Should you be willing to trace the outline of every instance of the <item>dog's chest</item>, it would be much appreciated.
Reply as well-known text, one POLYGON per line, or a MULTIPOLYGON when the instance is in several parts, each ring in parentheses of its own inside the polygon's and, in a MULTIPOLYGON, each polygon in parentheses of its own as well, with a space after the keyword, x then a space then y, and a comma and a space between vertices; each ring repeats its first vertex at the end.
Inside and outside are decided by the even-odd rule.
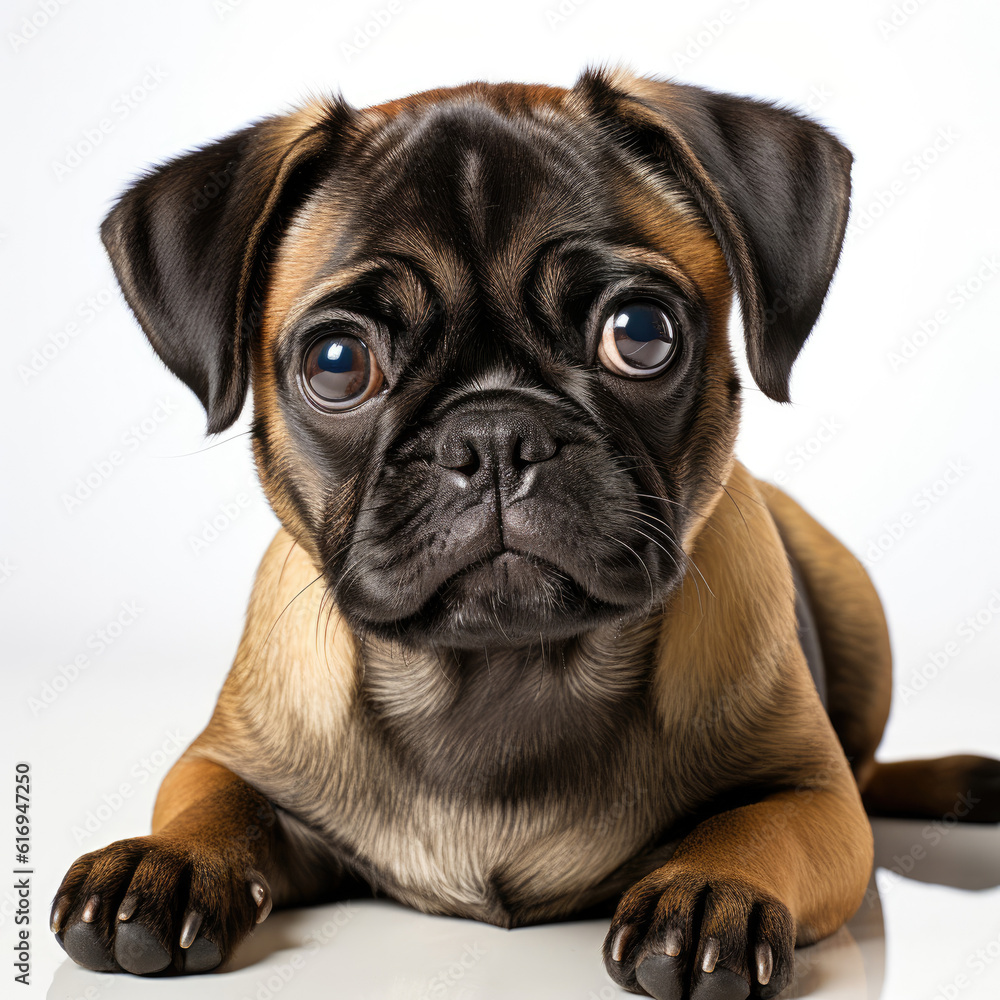
POLYGON ((416 908, 510 925, 566 915, 621 891, 615 873, 649 846, 668 821, 665 768, 654 725, 640 690, 625 671, 588 690, 573 682, 579 663, 539 677, 493 662, 488 673, 445 691, 440 669, 422 674, 411 664, 407 671, 380 672, 379 664, 369 664, 367 701, 356 712, 333 757, 338 763, 327 772, 321 798, 306 807, 312 825, 326 830, 350 866, 380 890, 416 908))
MULTIPOLYGON (((607 896, 614 873, 644 849, 662 818, 656 814, 659 803, 646 782, 636 781, 636 773, 613 775, 610 766, 603 777, 591 772, 590 780, 556 780, 527 794, 524 789, 491 792, 475 787, 475 775, 468 774, 469 788, 454 780, 444 783, 412 773, 384 772, 386 779, 338 787, 328 817, 335 841, 346 846, 364 875, 386 893, 423 911, 463 915, 505 926, 568 914, 607 896)), ((380 773, 376 760, 368 770, 369 778, 380 773)))

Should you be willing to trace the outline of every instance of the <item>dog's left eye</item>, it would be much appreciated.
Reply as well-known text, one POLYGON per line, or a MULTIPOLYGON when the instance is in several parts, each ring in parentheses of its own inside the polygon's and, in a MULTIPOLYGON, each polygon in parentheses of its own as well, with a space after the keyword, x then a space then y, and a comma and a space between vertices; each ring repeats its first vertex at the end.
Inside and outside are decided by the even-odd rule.
POLYGON ((316 405, 325 410, 342 410, 352 408, 374 395, 382 383, 382 374, 374 355, 363 341, 352 335, 326 336, 314 342, 304 357, 301 383, 304 393, 316 405))
POLYGON ((655 302, 646 300, 636 300, 619 305, 605 322, 598 350, 598 360, 613 373, 634 378, 652 377, 663 371, 670 362, 677 349, 678 337, 674 323, 665 309, 655 302))

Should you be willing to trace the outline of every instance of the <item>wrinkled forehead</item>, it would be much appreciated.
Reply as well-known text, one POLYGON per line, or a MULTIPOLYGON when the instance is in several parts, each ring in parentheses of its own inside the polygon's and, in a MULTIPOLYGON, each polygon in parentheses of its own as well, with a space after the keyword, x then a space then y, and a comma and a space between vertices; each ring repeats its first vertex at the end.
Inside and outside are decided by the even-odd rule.
POLYGON ((512 116, 477 100, 439 104, 372 124, 298 211, 278 252, 265 312, 265 330, 276 336, 314 306, 378 275, 383 290, 410 319, 434 307, 454 316, 491 306, 508 317, 518 315, 524 282, 565 245, 588 246, 593 256, 655 267, 697 284, 702 277, 706 296, 716 292, 724 267, 713 236, 679 187, 638 174, 622 153, 585 122, 543 104, 512 116))
POLYGON ((416 253, 430 265, 443 253, 456 249, 472 269, 482 271, 497 264, 510 270, 525 266, 538 246, 575 233, 599 232, 610 215, 599 176, 606 173, 594 152, 565 121, 553 116, 509 118, 484 105, 444 105, 422 116, 414 126, 399 121, 367 149, 358 166, 369 175, 368 203, 360 214, 364 230, 386 252, 416 253))

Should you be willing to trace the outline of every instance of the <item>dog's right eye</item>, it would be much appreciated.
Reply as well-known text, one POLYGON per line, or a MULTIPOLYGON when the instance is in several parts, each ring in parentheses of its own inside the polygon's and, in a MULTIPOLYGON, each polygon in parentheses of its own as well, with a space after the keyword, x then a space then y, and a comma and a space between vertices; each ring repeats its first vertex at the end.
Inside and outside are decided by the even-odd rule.
POLYGON ((598 359, 610 372, 632 378, 649 378, 662 372, 670 363, 677 350, 678 340, 676 328, 670 316, 663 307, 651 300, 636 299, 620 304, 606 320, 598 348, 598 359))
POLYGON ((304 393, 312 403, 322 409, 331 411, 351 409, 377 393, 382 381, 382 374, 374 355, 363 341, 353 335, 335 335, 322 338, 314 342, 304 356, 301 384, 304 393))

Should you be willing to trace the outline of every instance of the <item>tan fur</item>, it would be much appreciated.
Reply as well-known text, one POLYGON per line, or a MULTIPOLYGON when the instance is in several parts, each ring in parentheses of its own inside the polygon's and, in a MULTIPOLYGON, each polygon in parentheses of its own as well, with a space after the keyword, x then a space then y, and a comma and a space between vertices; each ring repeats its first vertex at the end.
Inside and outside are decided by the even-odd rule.
POLYGON ((251 760, 265 748, 280 752, 290 743, 308 742, 309 734, 326 739, 344 731, 357 687, 356 665, 357 651, 353 636, 336 615, 323 613, 325 588, 315 565, 301 546, 281 530, 272 542, 259 568, 250 602, 245 629, 233 667, 225 683, 212 721, 194 746, 206 756, 223 753, 227 761, 251 760))
MULTIPOLYGON (((693 802, 758 778, 793 788, 705 823, 696 841, 685 841, 669 869, 706 863, 759 881, 792 906, 803 941, 826 935, 850 915, 864 891, 871 854, 870 833, 852 777, 817 697, 795 637, 792 588, 779 535, 755 480, 737 463, 723 495, 698 537, 684 584, 662 617, 654 688, 665 737, 622 782, 636 801, 602 816, 569 792, 563 801, 481 808, 440 800, 426 789, 398 785, 396 776, 365 770, 369 787, 346 787, 329 774, 332 760, 368 758, 351 723, 350 705, 362 665, 356 645, 333 609, 325 616, 312 562, 282 531, 260 565, 242 644, 211 723, 189 752, 238 773, 271 801, 294 810, 366 856, 393 881, 394 893, 410 905, 433 912, 455 912, 503 924, 509 920, 490 891, 495 876, 538 892, 536 919, 556 917, 594 900, 594 889, 626 866, 654 830, 675 823, 693 802), (725 756, 716 756, 704 739, 711 725, 733 734, 725 756), (769 728, 743 731, 763 703, 773 705, 769 728), (827 860, 822 872, 835 886, 818 883, 811 854, 819 849, 827 860)), ((393 664, 393 688, 385 693, 405 712, 420 712, 421 701, 448 696, 448 683, 436 664, 420 657, 393 664)), ((201 796, 201 790, 171 774, 160 793, 158 816, 175 815, 201 796)), ((623 646, 610 643, 589 654, 608 657, 607 669, 622 670, 623 646)))
MULTIPOLYGON (((535 886, 540 900, 537 919, 569 914, 592 899, 595 885, 641 850, 649 828, 662 820, 648 775, 636 801, 646 818, 637 824, 632 801, 602 813, 584 801, 562 804, 539 802, 520 812, 498 803, 485 809, 441 800, 424 790, 399 784, 396 775, 379 773, 350 718, 351 700, 363 665, 353 638, 333 608, 320 612, 319 589, 309 587, 315 568, 283 531, 278 534, 261 564, 240 648, 212 719, 161 788, 157 815, 174 816, 202 797, 197 785, 183 779, 191 757, 216 762, 264 793, 271 801, 308 815, 312 823, 354 847, 392 879, 398 897, 427 912, 455 912, 506 925, 510 920, 491 892, 491 880, 501 871, 506 881, 535 886), (330 762, 354 758, 367 783, 342 782, 330 762)), ((390 661, 393 684, 383 694, 398 701, 400 712, 419 714, 421 701, 448 695, 449 687, 436 662, 423 656, 390 661)), ((590 638, 579 655, 616 657, 615 669, 627 669, 627 647, 590 638)))
MULTIPOLYGON (((622 156, 613 186, 613 201, 633 238, 614 252, 669 277, 702 307, 704 351, 696 408, 673 471, 679 483, 692 482, 680 546, 684 577, 663 608, 641 622, 597 628, 560 647, 555 665, 544 647, 479 653, 417 652, 354 636, 329 595, 314 536, 345 537, 362 492, 355 475, 325 479, 284 421, 274 354, 311 306, 386 262, 376 255, 332 265, 344 241, 345 196, 326 180, 304 198, 269 260, 259 331, 252 344, 256 462, 265 491, 283 525, 260 564, 238 652, 210 722, 162 783, 151 837, 128 851, 156 851, 165 871, 157 898, 168 898, 179 858, 235 872, 252 887, 268 880, 276 902, 292 904, 347 891, 349 876, 421 910, 466 916, 507 926, 563 917, 622 896, 614 927, 650 926, 650 906, 695 913, 699 900, 723 899, 730 931, 745 944, 758 905, 783 926, 771 939, 788 967, 792 939, 806 944, 832 932, 854 911, 864 892, 872 862, 872 834, 842 744, 849 749, 858 781, 867 782, 888 704, 889 656, 878 600, 857 561, 786 496, 756 481, 732 456, 738 422, 738 387, 727 332, 734 286, 720 243, 681 186, 622 156), (831 715, 823 709, 798 639, 794 587, 786 547, 801 565, 827 662, 831 715), (475 670, 488 700, 514 698, 496 731, 463 731, 458 668, 475 670), (539 706, 553 706, 569 718, 553 748, 539 747, 545 720, 539 706), (578 720, 610 727, 576 746, 581 759, 564 765, 578 720), (492 689, 491 672, 537 680, 536 688, 492 689), (519 783, 506 774, 507 752, 537 769, 519 783), (420 727, 421 740, 388 739, 392 727, 420 727)), ((481 286, 515 331, 524 327, 523 280, 535 264, 542 293, 564 280, 558 259, 536 259, 545 242, 569 234, 573 191, 552 183, 543 212, 524 212, 476 277, 459 251, 416 225, 398 226, 376 249, 413 260, 412 273, 394 259, 395 295, 415 327, 432 307, 416 267, 428 274, 445 309, 459 313, 481 286)), ((472 84, 402 99, 359 112, 343 142, 357 156, 380 156, 394 122, 439 101, 472 102, 595 133, 579 91, 537 86, 472 84)), ((333 107, 320 100, 270 126, 269 171, 275 189, 251 235, 241 274, 239 309, 252 296, 253 254, 288 176, 319 138, 333 107)), ((682 135, 645 102, 661 97, 657 85, 618 73, 622 115, 662 128, 700 171, 682 135)), ((240 911, 219 947, 224 957, 255 917, 245 892, 231 889, 217 912, 240 911)), ((539 367, 583 387, 592 374, 539 350, 539 367)), ((471 157, 465 163, 471 242, 482 236, 472 194, 482 163, 471 157)), ((87 895, 89 855, 66 876, 76 905, 87 895)), ((718 212, 733 225, 735 267, 751 268, 747 248, 720 195, 718 212)), ((509 383, 508 373, 483 368, 478 389, 509 383)), ((716 926, 707 901, 704 926, 716 926)), ((704 188, 718 190, 702 169, 704 188)))
MULTIPOLYGON (((734 424, 724 406, 724 381, 733 372, 726 331, 732 293, 722 252, 700 217, 665 199, 659 185, 622 176, 620 203, 649 241, 648 248, 622 248, 623 255, 641 256, 699 293, 710 309, 710 363, 717 367, 703 419, 712 430, 711 407, 718 407, 716 490, 702 501, 684 542, 692 564, 661 620, 654 691, 664 735, 620 776, 621 787, 640 793, 630 808, 598 815, 568 789, 561 802, 532 802, 521 811, 504 806, 447 802, 380 769, 351 723, 350 704, 362 672, 382 658, 391 668, 391 686, 384 695, 417 716, 449 695, 448 681, 439 664, 424 655, 392 662, 392 650, 370 653, 367 664, 334 608, 324 608, 315 560, 282 532, 262 562, 237 660, 211 722, 190 752, 228 767, 266 795, 369 859, 405 903, 436 912, 456 912, 504 924, 511 919, 491 887, 498 876, 537 892, 536 920, 563 915, 595 899, 595 887, 625 889, 636 870, 627 866, 655 831, 676 824, 690 807, 752 779, 804 787, 717 819, 720 858, 692 848, 677 856, 716 864, 737 836, 760 847, 761 861, 746 856, 744 873, 762 877, 776 849, 789 856, 787 872, 763 880, 778 896, 796 900, 803 940, 829 933, 852 911, 864 889, 871 855, 870 832, 834 733, 817 697, 796 639, 792 584, 781 540, 756 483, 730 456, 734 424), (800 837, 832 854, 826 871, 837 887, 803 886, 811 867, 794 845, 800 837), (369 782, 360 788, 324 771, 323 761, 354 760, 369 782), (714 756, 706 735, 721 725, 734 735, 725 755, 714 756), (768 731, 746 730, 766 704, 781 704, 768 731)), ((337 198, 325 197, 306 205, 295 220, 274 264, 255 367, 256 410, 286 461, 295 459, 271 388, 273 343, 315 300, 348 283, 373 262, 361 262, 349 272, 323 274, 322 263, 338 238, 337 198)), ((411 233, 405 250, 428 269, 447 295, 466 295, 463 263, 411 233)), ((308 537, 280 504, 281 479, 269 491, 281 517, 300 540, 308 537)), ((544 91, 551 113, 574 113, 563 91, 544 91)), ((406 103, 395 102, 366 116, 375 123, 406 111, 406 103)), ((525 92, 512 87, 502 94, 483 92, 489 101, 517 101, 525 92)), ((608 670, 621 669, 623 650, 607 642, 608 670)), ((306 463, 296 463, 296 475, 308 484, 306 463)), ((517 278, 507 273, 497 284, 517 287, 517 278)), ((519 251, 514 243, 509 261, 516 274, 519 251)), ((181 785, 164 787, 164 795, 185 794, 181 785)))
POLYGON ((783 544, 764 498, 764 488, 737 462, 714 511, 698 535, 692 550, 692 567, 667 610, 654 688, 665 732, 689 735, 676 741, 682 747, 700 746, 699 753, 686 752, 672 762, 672 769, 693 783, 703 780, 751 781, 775 762, 789 762, 793 769, 784 780, 796 788, 705 822, 696 848, 685 841, 669 868, 698 863, 745 878, 750 874, 789 906, 798 923, 800 943, 827 935, 852 913, 863 894, 872 854, 871 835, 859 796, 829 720, 819 700, 797 639, 793 588, 783 544), (731 735, 724 754, 716 758, 698 734, 720 724, 731 735), (815 879, 814 854, 819 850, 827 860, 824 873, 834 886, 815 879), (757 707, 770 704, 769 726, 761 729, 757 707))
POLYGON ((874 766, 874 754, 888 717, 891 694, 891 654, 888 631, 878 594, 860 562, 830 533, 781 490, 772 485, 761 484, 762 495, 802 573, 808 597, 817 625, 823 657, 828 671, 828 711, 860 786, 864 788, 874 766))

